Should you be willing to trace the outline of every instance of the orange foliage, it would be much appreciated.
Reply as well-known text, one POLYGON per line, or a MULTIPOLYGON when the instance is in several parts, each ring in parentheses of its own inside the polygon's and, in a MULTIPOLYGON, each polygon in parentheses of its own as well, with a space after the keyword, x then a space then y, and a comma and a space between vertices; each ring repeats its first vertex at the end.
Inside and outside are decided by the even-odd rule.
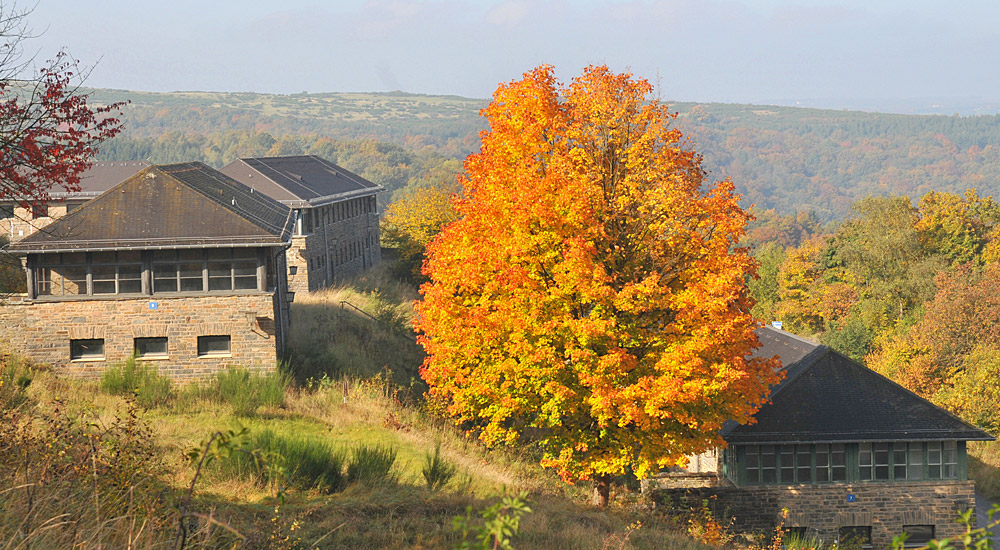
POLYGON ((489 121, 480 152, 467 158, 458 220, 445 227, 427 249, 426 276, 416 324, 428 356, 421 373, 430 386, 430 397, 488 444, 512 443, 528 430, 542 443, 544 465, 557 469, 565 480, 602 479, 631 470, 642 478, 663 467, 685 463, 685 456, 721 443, 717 433, 727 419, 748 422, 777 378, 773 361, 747 358, 757 342, 744 282, 756 269, 746 250, 735 246, 748 220, 729 181, 707 185, 698 154, 681 148, 682 137, 666 107, 651 99, 649 82, 590 66, 567 87, 557 83, 548 65, 526 73, 522 80, 500 85, 484 114, 489 121))

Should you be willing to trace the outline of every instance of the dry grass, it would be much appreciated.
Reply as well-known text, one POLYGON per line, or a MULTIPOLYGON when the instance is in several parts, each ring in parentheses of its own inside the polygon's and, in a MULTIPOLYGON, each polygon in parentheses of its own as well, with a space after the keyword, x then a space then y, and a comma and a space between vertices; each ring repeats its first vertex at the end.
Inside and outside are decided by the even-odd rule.
POLYGON ((968 465, 970 478, 975 480, 976 489, 986 495, 993 500, 1000 500, 1000 440, 990 442, 968 442, 968 449, 969 458, 968 465))

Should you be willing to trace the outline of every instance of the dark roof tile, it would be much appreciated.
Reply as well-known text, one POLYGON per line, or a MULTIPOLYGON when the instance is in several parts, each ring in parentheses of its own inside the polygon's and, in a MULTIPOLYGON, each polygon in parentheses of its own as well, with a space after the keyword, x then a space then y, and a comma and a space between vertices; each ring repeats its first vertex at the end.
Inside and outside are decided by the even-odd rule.
POLYGON ((742 425, 730 421, 722 430, 723 438, 730 443, 754 443, 842 441, 933 440, 947 439, 970 440, 988 440, 992 437, 879 374, 824 346, 811 343, 788 333, 765 327, 757 331, 763 345, 756 353, 760 356, 780 355, 785 365, 785 379, 771 390, 769 404, 764 405, 755 416, 755 424, 742 425))
POLYGON ((9 250, 22 253, 67 250, 124 249, 128 248, 277 245, 287 242, 290 238, 293 222, 292 211, 286 206, 200 163, 186 163, 149 167, 48 226, 43 230, 11 245, 9 250))
POLYGON ((375 194, 383 190, 383 188, 333 163, 314 155, 298 156, 241 158, 222 168, 221 172, 285 204, 294 207, 314 206, 342 198, 375 194))

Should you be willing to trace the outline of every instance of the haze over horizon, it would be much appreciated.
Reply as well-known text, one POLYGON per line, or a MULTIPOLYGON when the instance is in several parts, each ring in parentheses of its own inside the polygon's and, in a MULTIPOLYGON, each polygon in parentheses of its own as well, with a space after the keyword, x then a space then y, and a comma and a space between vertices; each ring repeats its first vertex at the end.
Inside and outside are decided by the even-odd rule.
POLYGON ((38 36, 25 49, 44 61, 64 47, 85 66, 94 65, 86 86, 143 91, 204 91, 280 93, 397 91, 488 98, 499 83, 513 80, 536 65, 552 63, 561 79, 569 80, 589 64, 606 64, 616 71, 629 71, 658 85, 660 96, 671 101, 758 103, 910 113, 1000 114, 1000 73, 988 65, 1000 51, 1000 35, 994 28, 1000 17, 1000 3, 983 0, 946 4, 924 0, 832 0, 822 5, 800 0, 639 0, 533 1, 521 0, 345 0, 341 1, 287 0, 279 7, 263 0, 201 2, 178 0, 171 3, 107 0, 99 11, 86 3, 63 0, 40 0, 26 21, 38 36))

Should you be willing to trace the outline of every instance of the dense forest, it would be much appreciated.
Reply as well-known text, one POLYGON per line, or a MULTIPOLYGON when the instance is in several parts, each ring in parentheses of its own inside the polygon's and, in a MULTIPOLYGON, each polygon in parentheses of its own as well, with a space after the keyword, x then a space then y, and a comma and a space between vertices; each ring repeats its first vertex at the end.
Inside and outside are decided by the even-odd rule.
MULTIPOLYGON (((933 190, 959 194, 973 187, 985 194, 1000 194, 1000 116, 963 117, 900 115, 771 106, 676 103, 677 122, 693 148, 702 154, 713 178, 731 177, 747 203, 785 215, 811 210, 821 222, 848 218, 853 203, 870 195, 905 195, 915 198, 933 190)), ((93 102, 100 104, 129 98, 123 119, 127 130, 101 150, 101 160, 149 159, 155 162, 199 160, 218 167, 242 155, 318 153, 395 191, 410 181, 425 179, 427 169, 441 173, 446 160, 459 160, 477 148, 484 122, 478 113, 487 100, 400 93, 366 94, 339 93, 278 95, 269 94, 186 92, 165 93, 89 90, 93 102)), ((458 171, 459 163, 446 164, 458 171)))

